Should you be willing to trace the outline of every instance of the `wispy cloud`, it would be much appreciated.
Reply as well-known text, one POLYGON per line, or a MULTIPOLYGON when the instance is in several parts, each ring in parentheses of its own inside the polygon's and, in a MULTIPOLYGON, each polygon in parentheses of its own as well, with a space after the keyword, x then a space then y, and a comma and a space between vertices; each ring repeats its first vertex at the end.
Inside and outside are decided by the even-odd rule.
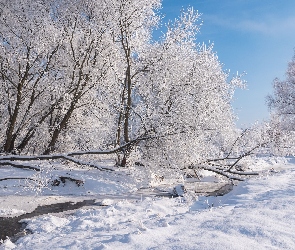
POLYGON ((292 32, 294 35, 295 31, 295 17, 289 17, 289 18, 278 20, 277 18, 276 20, 272 19, 263 21, 261 21, 246 20, 236 23, 235 28, 241 29, 244 30, 251 32, 257 32, 262 33, 268 35, 280 35, 280 34, 292 32))
POLYGON ((238 31, 245 32, 258 33, 266 35, 272 35, 276 36, 290 34, 295 34, 295 17, 277 18, 266 18, 262 20, 254 20, 246 19, 242 20, 237 18, 238 19, 228 19, 215 16, 207 16, 206 18, 208 22, 218 26, 221 26, 222 28, 238 30, 238 31))

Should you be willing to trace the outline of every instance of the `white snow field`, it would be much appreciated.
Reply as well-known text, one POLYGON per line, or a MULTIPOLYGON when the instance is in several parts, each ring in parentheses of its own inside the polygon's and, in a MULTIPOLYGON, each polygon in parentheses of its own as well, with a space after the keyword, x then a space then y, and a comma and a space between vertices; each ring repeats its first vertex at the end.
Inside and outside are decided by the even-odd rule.
MULTIPOLYGON (((136 187, 136 183, 126 179, 120 183, 111 178, 112 173, 108 174, 109 180, 101 172, 97 172, 96 180, 97 186, 88 185, 87 181, 90 177, 84 173, 85 186, 83 188, 73 187, 71 195, 65 191, 55 190, 58 194, 54 195, 46 193, 35 196, 28 191, 14 195, 7 189, 18 186, 12 182, 0 183, 0 216, 11 216, 34 210, 37 205, 70 200, 74 201, 96 196, 97 205, 88 206, 71 212, 44 215, 24 220, 27 224, 27 228, 33 232, 13 243, 9 238, 0 245, 0 249, 97 249, 215 249, 295 249, 295 168, 294 159, 290 158, 276 162, 273 160, 257 160, 253 169, 261 170, 261 175, 239 183, 231 192, 221 197, 198 197, 194 199, 188 196, 173 198, 157 197, 129 198, 127 191, 136 187), (106 197, 102 200, 100 194, 114 194, 114 199, 106 197), (82 191, 91 195, 82 197, 82 191), (106 206, 98 206, 102 204, 106 206)), ((21 174, 25 170, 16 170, 21 174)), ((7 167, 6 172, 13 170, 7 167)))

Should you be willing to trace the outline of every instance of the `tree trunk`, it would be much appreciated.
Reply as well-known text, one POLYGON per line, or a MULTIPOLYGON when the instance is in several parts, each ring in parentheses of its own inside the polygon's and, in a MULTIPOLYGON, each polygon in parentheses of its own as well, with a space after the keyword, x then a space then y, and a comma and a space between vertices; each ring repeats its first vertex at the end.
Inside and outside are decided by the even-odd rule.
POLYGON ((64 116, 58 127, 56 128, 55 129, 52 135, 51 140, 49 144, 43 153, 44 154, 46 155, 53 151, 55 149, 55 145, 61 132, 65 127, 69 120, 75 108, 75 105, 77 100, 73 100, 70 107, 67 112, 64 116))
POLYGON ((125 143, 128 143, 129 141, 129 127, 130 111, 132 102, 131 95, 131 77, 130 66, 129 64, 126 72, 127 90, 127 101, 125 114, 124 125, 124 139, 125 143))
POLYGON ((17 91, 17 98, 13 113, 11 117, 10 118, 9 124, 6 133, 6 138, 4 146, 4 152, 10 152, 13 150, 14 146, 15 137, 13 134, 15 127, 21 104, 22 92, 23 85, 24 79, 18 84, 17 91))

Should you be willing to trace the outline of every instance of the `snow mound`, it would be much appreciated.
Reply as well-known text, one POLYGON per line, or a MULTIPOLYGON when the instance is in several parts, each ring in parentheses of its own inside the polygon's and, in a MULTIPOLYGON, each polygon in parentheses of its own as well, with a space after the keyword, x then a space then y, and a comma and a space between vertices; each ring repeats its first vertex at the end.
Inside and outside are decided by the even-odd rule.
MULTIPOLYGON (((16 249, 17 247, 14 243, 13 244, 9 238, 5 240, 1 246, 0 244, 0 250, 7 250, 16 249)), ((0 242, 1 244, 1 240, 0 242)))

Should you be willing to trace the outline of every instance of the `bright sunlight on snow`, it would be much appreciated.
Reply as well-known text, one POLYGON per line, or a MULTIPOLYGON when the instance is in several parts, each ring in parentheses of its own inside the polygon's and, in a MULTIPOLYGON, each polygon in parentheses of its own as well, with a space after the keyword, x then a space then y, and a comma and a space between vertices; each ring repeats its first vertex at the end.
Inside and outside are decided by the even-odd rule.
MULTIPOLYGON (((27 223, 26 229, 32 233, 25 236, 13 243, 8 239, 1 245, 0 249, 295 249, 294 233, 295 227, 295 199, 294 195, 295 189, 295 167, 293 158, 286 160, 282 158, 260 158, 256 163, 261 172, 260 176, 240 183, 229 193, 223 196, 185 196, 173 198, 157 197, 153 196, 144 198, 138 194, 136 199, 127 190, 121 189, 119 200, 118 196, 119 192, 115 185, 110 184, 115 180, 105 180, 105 186, 110 185, 113 190, 107 198, 103 198, 95 191, 100 184, 98 178, 91 193, 95 193, 96 204, 70 212, 54 214, 46 214, 22 221, 27 223)), ((16 196, 5 196, 5 188, 1 187, 0 208, 1 214, 7 216, 23 212, 13 208, 16 196)), ((48 201, 53 203, 58 201, 58 196, 43 195, 30 197, 25 200, 35 206, 37 202, 48 201)), ((70 194, 73 201, 82 197, 74 194, 77 190, 73 190, 74 192, 70 194)), ((15 185, 11 180, 5 184, 8 188, 15 185)), ((17 170, 19 175, 25 170, 17 170)), ((67 185, 61 189, 69 189, 67 185)), ((18 200, 22 200, 22 196, 18 196, 18 200)))
MULTIPOLYGON (((178 11, 179 15, 166 22, 165 13, 175 13, 176 2, 186 5, 185 1, 159 0, 0 0, 0 250, 16 249, 39 250, 68 249, 72 250, 125 249, 143 250, 148 249, 220 249, 295 249, 295 185, 295 55, 286 65, 285 78, 268 82, 274 91, 262 100, 269 108, 269 119, 249 125, 240 124, 233 104, 236 99, 235 92, 247 88, 246 73, 243 68, 230 70, 217 52, 213 40, 202 41, 201 31, 211 35, 205 24, 209 19, 223 28, 216 30, 230 50, 229 56, 236 59, 235 65, 245 61, 237 49, 237 40, 225 34, 225 30, 233 28, 232 9, 242 9, 247 20, 252 16, 267 17, 259 12, 266 3, 247 5, 249 1, 199 1, 178 11), (221 19, 202 13, 195 7, 201 2, 210 8, 214 6, 224 14, 221 19), (169 8, 164 10, 167 1, 169 8)), ((287 20, 285 33, 295 35, 291 8, 283 15, 278 4, 269 4, 267 10, 276 11, 287 20)), ((256 49, 250 61, 252 69, 264 67, 263 76, 272 71, 258 55, 279 59, 264 52, 259 54, 256 49)), ((251 42, 245 29, 233 29, 244 53, 248 54, 244 45, 251 42)), ((256 114, 260 109, 253 100, 259 95, 254 95, 246 101, 255 106, 256 114)), ((278 54, 282 52, 281 47, 276 44, 278 54)), ((240 14, 234 13, 235 18, 241 18, 240 14)), ((272 53, 266 43, 262 45, 272 53)), ((251 120, 256 117, 252 111, 251 120)))

